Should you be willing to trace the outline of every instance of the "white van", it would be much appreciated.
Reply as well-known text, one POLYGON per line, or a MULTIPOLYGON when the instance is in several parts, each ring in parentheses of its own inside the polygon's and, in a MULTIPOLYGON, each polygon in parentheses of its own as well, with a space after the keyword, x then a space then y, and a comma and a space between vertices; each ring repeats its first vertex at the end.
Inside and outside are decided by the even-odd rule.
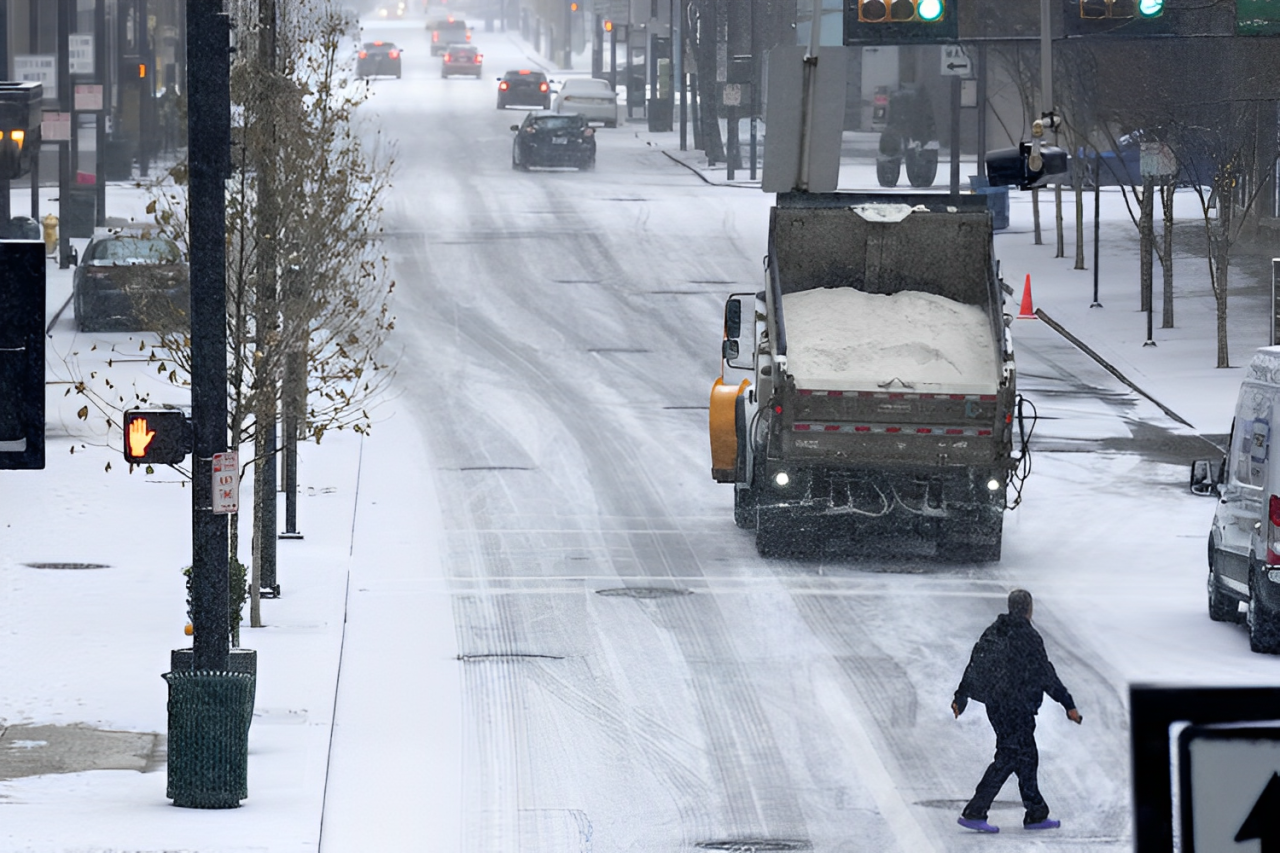
POLYGON ((1208 611, 1215 621, 1238 621, 1243 608, 1253 652, 1280 653, 1280 449, 1274 456, 1270 452, 1271 425, 1280 422, 1280 346, 1259 348, 1247 369, 1239 394, 1227 454, 1219 464, 1200 460, 1192 466, 1191 488, 1194 493, 1219 497, 1208 542, 1208 611))

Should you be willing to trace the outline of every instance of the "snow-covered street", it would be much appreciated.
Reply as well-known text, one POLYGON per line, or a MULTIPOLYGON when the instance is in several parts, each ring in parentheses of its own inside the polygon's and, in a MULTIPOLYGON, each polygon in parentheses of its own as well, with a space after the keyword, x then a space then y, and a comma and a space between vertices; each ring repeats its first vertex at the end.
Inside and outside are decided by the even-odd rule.
MULTIPOLYGON (((203 812, 169 805, 161 745, 132 766, 0 779, 0 851, 458 851, 462 853, 666 853, 703 850, 926 851, 1132 849, 1128 693, 1130 683, 1266 685, 1280 680, 1280 659, 1251 653, 1244 628, 1210 621, 1205 608, 1205 544, 1214 503, 1187 491, 1189 461, 1218 456, 1244 365, 1266 336, 1266 282, 1233 272, 1231 369, 1214 370, 1214 313, 1202 256, 1177 259, 1178 324, 1149 348, 1138 308, 1136 233, 1117 190, 1105 191, 1100 308, 1090 308, 1093 275, 1054 255, 1050 193, 1042 195, 1046 245, 1032 245, 1030 193, 1012 193, 1012 227, 995 238, 1013 315, 1029 273, 1036 304, 1142 390, 1138 394, 1041 320, 1013 320, 1020 390, 1038 412, 1022 505, 1007 515, 1000 563, 955 565, 906 546, 885 557, 853 556, 837 542, 811 559, 764 560, 733 520, 731 488, 710 479, 706 398, 719 366, 724 298, 760 289, 770 197, 678 150, 678 133, 649 133, 642 121, 598 130, 595 171, 513 171, 510 128, 524 112, 494 109, 496 78, 511 67, 545 70, 515 33, 475 31, 486 69, 480 79, 441 78, 420 19, 365 27, 403 47, 404 78, 373 81, 368 123, 397 154, 384 243, 395 273, 394 381, 367 439, 341 432, 301 451, 298 542, 279 542, 281 599, 261 603, 267 627, 242 631, 260 661, 249 757, 249 797, 240 809, 203 812), (1035 594, 1035 622, 1085 721, 1077 728, 1049 701, 1038 716, 1041 787, 1062 829, 1027 838, 1013 781, 990 813, 1008 832, 984 838, 955 826, 995 743, 980 707, 954 720, 949 705, 973 643, 1016 586, 1035 594)), ((51 328, 47 470, 5 473, 0 508, 0 728, 51 725, 164 735, 168 651, 188 645, 182 567, 190 563, 190 492, 175 472, 127 473, 118 435, 77 417, 69 361, 84 370, 139 348, 138 335, 77 333, 67 310, 51 328), (32 568, 39 563, 102 565, 80 571, 32 568)), ((840 189, 877 189, 871 161, 846 159, 840 189)), ((140 191, 112 184, 113 214, 143 216, 140 191)), ((70 274, 50 262, 50 320, 70 293, 70 274)), ((125 381, 153 381, 150 366, 123 364, 125 381)))

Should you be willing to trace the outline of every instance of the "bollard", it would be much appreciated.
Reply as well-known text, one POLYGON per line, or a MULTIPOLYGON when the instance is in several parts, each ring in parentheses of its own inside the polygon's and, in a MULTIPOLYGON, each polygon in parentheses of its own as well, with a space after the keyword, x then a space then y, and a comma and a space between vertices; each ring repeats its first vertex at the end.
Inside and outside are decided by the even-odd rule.
POLYGON ((53 255, 56 251, 58 240, 58 229, 59 221, 58 217, 50 213, 45 216, 42 221, 43 229, 43 240, 45 244, 47 255, 53 255))

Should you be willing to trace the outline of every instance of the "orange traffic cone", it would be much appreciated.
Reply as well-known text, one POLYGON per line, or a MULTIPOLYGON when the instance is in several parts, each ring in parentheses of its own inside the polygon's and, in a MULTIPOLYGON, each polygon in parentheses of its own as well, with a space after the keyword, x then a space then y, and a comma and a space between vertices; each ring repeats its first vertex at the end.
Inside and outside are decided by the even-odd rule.
POLYGON ((1020 310, 1018 317, 1020 319, 1038 319, 1033 309, 1031 290, 1031 277, 1029 273, 1026 276, 1020 310))

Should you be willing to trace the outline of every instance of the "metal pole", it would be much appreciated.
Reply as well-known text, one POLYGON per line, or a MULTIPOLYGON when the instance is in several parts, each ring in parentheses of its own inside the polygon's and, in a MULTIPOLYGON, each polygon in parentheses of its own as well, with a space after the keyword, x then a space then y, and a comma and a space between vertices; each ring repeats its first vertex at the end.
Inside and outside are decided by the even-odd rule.
MULTIPOLYGON (((56 48, 58 81, 57 86, 57 96, 60 112, 70 113, 72 106, 72 92, 69 69, 69 34, 74 0, 59 0, 57 7, 57 44, 56 48)), ((67 214, 71 206, 71 155, 70 142, 58 142, 59 154, 59 216, 61 223, 59 230, 59 269, 70 268, 71 247, 67 226, 67 214)), ((3 188, 4 222, 8 220, 9 195, 7 181, 3 188)), ((76 130, 72 121, 72 136, 76 130)))
POLYGON ((1052 48, 1051 4, 1050 0, 1040 0, 1040 69, 1042 102, 1047 113, 1053 111, 1052 62, 1052 48))
POLYGON ((1090 308, 1103 307, 1099 299, 1099 277, 1100 233, 1100 178, 1101 160, 1100 156, 1095 158, 1094 214, 1093 257, 1093 299, 1090 308))
POLYGON ((106 149, 107 145, 106 122, 109 105, 108 101, 109 91, 107 84, 107 49, 106 0, 96 0, 94 14, 94 55, 95 81, 102 86, 103 96, 102 108, 95 115, 95 143, 96 213, 95 226, 105 226, 106 192, 106 149))
POLYGON ((144 178, 149 176, 150 123, 149 118, 151 80, 154 76, 154 69, 149 61, 148 4, 147 0, 136 0, 138 18, 136 24, 137 47, 139 63, 138 96, 138 151, 139 175, 144 178))
POLYGON ((961 78, 957 75, 952 75, 950 87, 950 108, 951 112, 950 123, 950 194, 957 199, 960 191, 960 150, 961 78))
POLYGON ((612 90, 617 91, 617 32, 618 22, 611 22, 610 35, 610 64, 609 81, 612 90))
POLYGON ((685 99, 683 73, 683 34, 684 0, 671 0, 669 12, 671 19, 670 47, 672 56, 672 87, 673 97, 679 99, 680 119, 680 150, 686 150, 684 118, 685 114, 685 99))
POLYGON ((195 669, 225 671, 229 649, 228 516, 212 513, 212 456, 227 449, 226 311, 225 272, 225 187, 230 151, 230 29, 228 17, 220 12, 221 0, 187 0, 189 186, 191 233, 190 245, 192 418, 194 429, 192 516, 192 593, 193 661, 195 669))
MULTIPOLYGON (((39 220, 40 201, 39 197, 40 177, 40 149, 37 148, 32 159, 30 174, 30 198, 31 218, 39 220)), ((29 0, 28 6, 29 28, 29 54, 39 54, 39 4, 33 0, 29 0)))
POLYGON ((801 109, 801 131, 799 173, 794 187, 801 191, 808 191, 810 172, 810 149, 812 140, 816 100, 817 68, 819 53, 822 0, 814 0, 808 49, 804 58, 804 84, 801 109))
MULTIPOLYGON (((277 117, 275 100, 269 95, 260 95, 258 99, 259 113, 250 120, 268 126, 274 142, 259 154, 256 217, 260 237, 257 244, 258 262, 256 296, 256 324, 260 334, 255 350, 262 356, 255 374, 255 393, 260 396, 255 409, 255 450, 256 462, 254 484, 258 551, 254 567, 258 582, 251 584, 251 595, 264 598, 279 597, 281 587, 277 581, 276 547, 278 446, 277 442, 278 394, 280 385, 278 347, 269 343, 262 331, 279 327, 278 266, 279 196, 277 192, 278 162, 274 140, 274 123, 277 117)), ((259 0, 258 60, 260 73, 274 79, 278 70, 278 22, 276 0, 259 0)))
POLYGON ((1271 315, 1270 320, 1270 331, 1269 344, 1273 346, 1280 345, 1280 340, 1277 336, 1280 331, 1277 315, 1280 311, 1280 305, 1277 301, 1277 287, 1280 282, 1280 258, 1272 258, 1272 265, 1271 315))
MULTIPOLYGON (((0 0, 0 70, 4 75, 6 80, 11 78, 9 67, 8 36, 8 8, 6 0, 0 0)), ((7 229, 8 223, 11 216, 11 194, 10 181, 7 177, 0 180, 0 227, 7 229)), ((35 157, 38 161, 39 151, 35 157)))

